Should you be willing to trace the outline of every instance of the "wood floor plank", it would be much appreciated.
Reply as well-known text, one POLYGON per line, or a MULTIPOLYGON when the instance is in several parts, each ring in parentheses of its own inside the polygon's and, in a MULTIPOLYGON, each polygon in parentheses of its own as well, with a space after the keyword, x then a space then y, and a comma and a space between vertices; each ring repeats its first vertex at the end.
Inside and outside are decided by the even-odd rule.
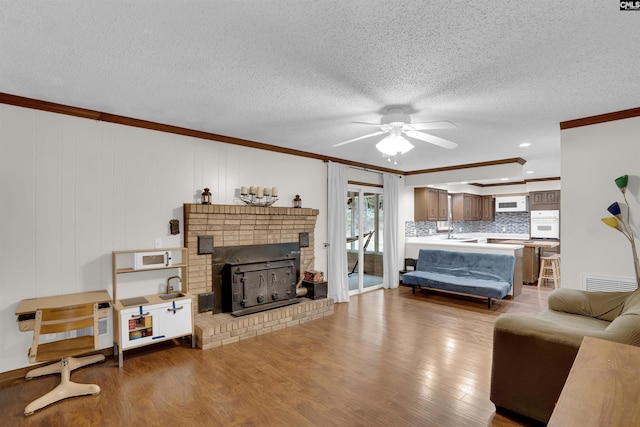
POLYGON ((224 426, 495 426, 506 427, 536 425, 530 421, 495 413, 495 408, 489 400, 493 321, 503 312, 537 315, 545 306, 550 288, 525 287, 517 300, 496 301, 490 310, 482 300, 422 292, 413 295, 409 287, 391 290, 379 290, 352 297, 349 304, 336 304, 334 315, 294 327, 205 351, 189 348, 186 341, 179 340, 127 352, 123 369, 119 369, 114 359, 74 371, 71 376, 72 381, 100 384, 102 391, 99 395, 67 399, 25 418, 23 411, 26 404, 55 387, 60 379, 55 375, 30 380, 18 379, 0 383, 0 406, 3 418, 0 424, 16 426, 154 425, 224 426))

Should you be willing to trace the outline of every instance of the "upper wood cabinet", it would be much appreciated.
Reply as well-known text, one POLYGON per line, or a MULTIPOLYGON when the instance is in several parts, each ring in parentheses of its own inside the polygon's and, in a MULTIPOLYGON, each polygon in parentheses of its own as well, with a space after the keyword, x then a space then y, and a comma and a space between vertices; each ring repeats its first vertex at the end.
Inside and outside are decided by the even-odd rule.
POLYGON ((448 220, 449 213, 448 204, 448 192, 445 190, 438 190, 438 221, 444 221, 448 220))
POLYGON ((443 221, 448 219, 448 193, 446 190, 442 190, 431 188, 414 188, 414 221, 443 221))
POLYGON ((530 210, 560 210, 560 190, 549 190, 551 191, 546 191, 530 192, 529 197, 530 206, 530 210))
POLYGON ((480 208, 481 205, 480 200, 480 196, 466 193, 458 193, 452 195, 452 221, 468 221, 479 220, 481 219, 480 208))
POLYGON ((476 221, 480 220, 487 221, 495 221, 495 215, 494 200, 492 196, 481 196, 464 193, 452 194, 452 217, 453 221, 476 221))
POLYGON ((480 200, 481 200, 481 220, 486 221, 495 221, 495 204, 493 196, 482 196, 480 200))

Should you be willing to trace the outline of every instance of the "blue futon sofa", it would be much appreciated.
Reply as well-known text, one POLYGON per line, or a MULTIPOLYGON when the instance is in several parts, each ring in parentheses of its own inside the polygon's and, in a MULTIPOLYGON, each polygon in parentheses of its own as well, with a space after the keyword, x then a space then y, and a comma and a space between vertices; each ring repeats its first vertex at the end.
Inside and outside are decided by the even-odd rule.
POLYGON ((461 252, 426 249, 420 249, 415 271, 404 273, 402 282, 413 287, 414 294, 416 287, 422 287, 488 298, 488 307, 491 308, 492 298, 502 299, 509 294, 512 287, 515 263, 514 255, 467 252, 461 252))

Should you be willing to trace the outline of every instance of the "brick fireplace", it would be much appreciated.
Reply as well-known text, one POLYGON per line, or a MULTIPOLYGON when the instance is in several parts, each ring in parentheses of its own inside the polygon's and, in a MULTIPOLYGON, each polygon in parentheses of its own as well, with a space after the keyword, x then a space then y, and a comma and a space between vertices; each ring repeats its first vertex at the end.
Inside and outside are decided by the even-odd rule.
POLYGON ((220 304, 217 300, 214 312, 199 313, 197 294, 216 291, 215 298, 220 300, 219 290, 213 289, 215 269, 213 263, 216 249, 244 246, 278 244, 299 242, 300 233, 308 233, 308 247, 300 247, 300 270, 313 269, 315 227, 319 210, 309 208, 259 207, 249 206, 184 204, 185 245, 188 249, 188 269, 189 291, 197 298, 193 301, 196 321, 196 339, 200 348, 207 348, 246 337, 268 332, 273 328, 272 320, 276 319, 277 328, 292 325, 333 313, 333 301, 307 301, 299 308, 285 307, 273 313, 256 315, 251 318, 251 329, 254 333, 246 333, 248 319, 234 320, 226 313, 220 313, 220 304), (214 236, 214 255, 206 254, 198 255, 198 236, 214 236), (206 334, 222 330, 222 339, 212 338, 206 334), (216 324, 224 323, 223 327, 211 327, 212 322, 216 324), (264 323, 265 329, 258 325, 264 323))

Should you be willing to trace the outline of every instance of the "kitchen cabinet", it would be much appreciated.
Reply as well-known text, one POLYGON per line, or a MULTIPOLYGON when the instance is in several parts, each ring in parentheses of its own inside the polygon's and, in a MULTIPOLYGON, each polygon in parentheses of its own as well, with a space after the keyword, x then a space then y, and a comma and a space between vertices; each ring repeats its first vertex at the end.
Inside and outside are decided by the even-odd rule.
POLYGON ((529 197, 530 206, 530 210, 560 210, 560 190, 553 190, 549 191, 530 192, 529 197))
POLYGON ((447 221, 449 217, 448 191, 444 190, 438 190, 438 221, 447 221))
POLYGON ((414 188, 414 221, 446 221, 448 218, 448 191, 432 188, 414 188))
POLYGON ((184 336, 191 336, 191 346, 194 347, 192 297, 188 292, 188 281, 187 248, 168 248, 162 249, 112 251, 112 295, 114 302, 114 354, 118 355, 119 366, 123 367, 123 354, 125 350, 184 336), (161 280, 160 287, 169 286, 170 277, 172 286, 180 282, 180 288, 161 293, 156 281, 161 280), (123 276, 127 276, 127 280, 122 280, 123 276))
POLYGON ((481 221, 495 221, 495 205, 493 196, 483 196, 480 198, 481 204, 481 221))
POLYGON ((480 196, 466 193, 452 194, 452 221, 476 221, 481 219, 480 211, 481 207, 480 196))
POLYGON ((498 242, 504 244, 519 244, 524 245, 522 273, 523 283, 527 285, 533 285, 537 283, 539 274, 540 264, 540 258, 542 250, 548 250, 559 246, 559 241, 544 241, 530 240, 526 241, 514 240, 503 240, 498 242))
POLYGON ((523 254, 523 283, 529 285, 533 285, 537 283, 539 274, 540 258, 540 247, 533 247, 525 246, 523 254))

